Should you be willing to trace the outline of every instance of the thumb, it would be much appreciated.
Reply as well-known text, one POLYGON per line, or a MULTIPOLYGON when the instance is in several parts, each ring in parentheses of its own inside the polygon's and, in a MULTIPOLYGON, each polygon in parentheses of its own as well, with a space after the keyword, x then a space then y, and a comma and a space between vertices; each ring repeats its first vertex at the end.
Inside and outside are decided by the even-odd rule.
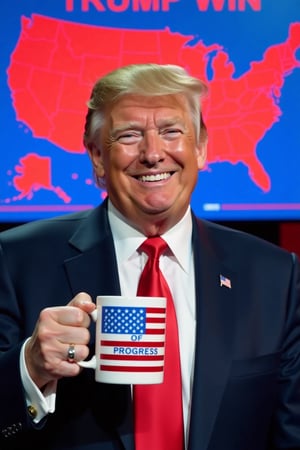
POLYGON ((91 313, 96 307, 95 303, 93 303, 91 296, 85 292, 79 292, 68 304, 68 306, 75 306, 88 313, 91 313))

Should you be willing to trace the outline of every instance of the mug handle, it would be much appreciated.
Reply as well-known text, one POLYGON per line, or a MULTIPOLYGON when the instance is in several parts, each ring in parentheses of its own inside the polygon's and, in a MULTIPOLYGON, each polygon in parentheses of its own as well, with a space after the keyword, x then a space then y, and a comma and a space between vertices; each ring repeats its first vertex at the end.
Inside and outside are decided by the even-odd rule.
MULTIPOLYGON (((97 366, 96 361, 96 357, 95 355, 89 360, 85 361, 78 361, 77 363, 80 367, 87 368, 96 369, 97 366)), ((98 321, 97 320, 98 313, 98 309, 94 309, 90 314, 91 317, 94 322, 98 321)))

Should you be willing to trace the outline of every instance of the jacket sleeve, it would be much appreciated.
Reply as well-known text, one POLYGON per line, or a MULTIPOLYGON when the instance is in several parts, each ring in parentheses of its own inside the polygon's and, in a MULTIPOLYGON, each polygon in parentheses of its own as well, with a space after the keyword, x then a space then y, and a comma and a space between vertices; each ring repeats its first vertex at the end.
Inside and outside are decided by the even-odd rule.
POLYGON ((0 416, 0 443, 2 438, 6 439, 24 430, 32 427, 32 422, 27 410, 26 402, 21 379, 19 361, 21 348, 24 341, 22 334, 22 312, 18 306, 15 293, 4 259, 2 248, 0 245, 0 402, 2 409, 0 416))
POLYGON ((283 337, 283 342, 281 368, 279 380, 279 391, 278 406, 274 420, 274 433, 270 449, 279 449, 300 450, 300 271, 298 258, 293 253, 293 268, 288 292, 287 293, 288 299, 286 313, 286 323, 285 334, 283 337))

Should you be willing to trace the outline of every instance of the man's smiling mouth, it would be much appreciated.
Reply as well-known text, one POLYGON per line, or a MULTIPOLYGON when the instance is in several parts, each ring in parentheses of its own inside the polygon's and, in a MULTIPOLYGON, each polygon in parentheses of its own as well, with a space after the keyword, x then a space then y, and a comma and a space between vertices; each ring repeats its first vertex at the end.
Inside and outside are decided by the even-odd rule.
POLYGON ((168 179, 168 178, 172 176, 172 173, 168 172, 163 172, 165 173, 154 174, 148 175, 144 175, 137 177, 138 180, 144 182, 155 182, 168 179))

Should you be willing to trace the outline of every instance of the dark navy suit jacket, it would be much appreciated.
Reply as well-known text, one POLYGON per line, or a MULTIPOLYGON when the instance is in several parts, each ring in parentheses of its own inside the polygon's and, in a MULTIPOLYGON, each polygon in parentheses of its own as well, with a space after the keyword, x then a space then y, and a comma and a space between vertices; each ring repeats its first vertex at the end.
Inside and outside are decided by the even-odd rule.
MULTIPOLYGON (((196 351, 188 450, 249 450, 300 449, 300 279, 298 262, 294 255, 252 236, 197 219, 193 215, 193 244, 195 264, 197 327, 196 338, 196 351), (231 287, 220 286, 220 274, 231 281, 231 287)), ((105 201, 101 206, 93 210, 29 224, 1 233, 0 241, 0 450, 29 448, 33 450, 134 450, 131 395, 130 387, 95 383, 93 370, 84 369, 78 377, 61 379, 58 383, 56 410, 37 426, 33 426, 26 409, 19 368, 19 352, 24 339, 31 335, 41 309, 50 306, 65 305, 77 292, 86 291, 95 299, 98 294, 121 294, 112 237, 107 217, 107 205, 105 201)))

